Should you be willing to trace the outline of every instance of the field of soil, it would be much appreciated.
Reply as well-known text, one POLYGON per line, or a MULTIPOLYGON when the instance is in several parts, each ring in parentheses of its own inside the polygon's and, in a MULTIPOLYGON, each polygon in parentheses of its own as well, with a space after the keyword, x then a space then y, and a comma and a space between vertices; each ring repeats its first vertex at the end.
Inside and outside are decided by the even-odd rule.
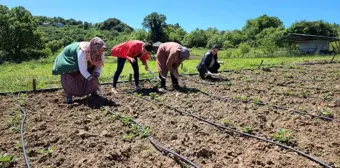
POLYGON ((20 104, 27 113, 25 124, 25 141, 27 153, 31 167, 43 168, 51 167, 148 167, 190 167, 172 156, 169 157, 156 149, 142 133, 124 119, 131 117, 141 124, 160 145, 176 152, 202 168, 242 167, 322 167, 321 165, 294 152, 269 143, 218 128, 189 116, 181 114, 165 105, 184 110, 213 122, 247 133, 271 140, 275 140, 308 154, 332 167, 340 167, 340 121, 340 86, 340 64, 318 64, 312 65, 287 66, 282 68, 247 70, 221 73, 221 79, 211 80, 202 80, 197 76, 183 76, 187 89, 179 90, 172 89, 170 79, 167 80, 168 89, 167 93, 158 93, 154 87, 157 83, 153 81, 141 82, 143 94, 131 93, 133 86, 129 83, 118 83, 118 94, 110 93, 111 86, 103 86, 105 97, 92 97, 74 98, 74 104, 66 105, 63 91, 23 94, 18 99, 16 95, 0 96, 0 154, 7 153, 16 157, 10 162, 0 162, 0 167, 25 167, 25 162, 20 142, 20 131, 21 113, 17 105, 20 104), (330 120, 294 113, 293 110, 335 119, 330 120), (141 99, 141 96, 159 102, 160 104, 141 99), (112 111, 115 115, 109 114, 108 109, 112 111), (286 107, 287 109, 274 108, 276 107, 286 107))

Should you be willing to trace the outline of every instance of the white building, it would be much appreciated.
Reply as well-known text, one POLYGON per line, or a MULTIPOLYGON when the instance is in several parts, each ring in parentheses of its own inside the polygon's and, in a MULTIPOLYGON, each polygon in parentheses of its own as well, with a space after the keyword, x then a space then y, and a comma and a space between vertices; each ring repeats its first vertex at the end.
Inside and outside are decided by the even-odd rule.
POLYGON ((334 37, 321 36, 304 34, 291 33, 286 36, 286 37, 288 40, 296 43, 299 45, 299 49, 301 53, 306 54, 316 54, 314 53, 320 54, 324 53, 327 54, 331 51, 329 51, 330 42, 339 40, 338 38, 334 37))

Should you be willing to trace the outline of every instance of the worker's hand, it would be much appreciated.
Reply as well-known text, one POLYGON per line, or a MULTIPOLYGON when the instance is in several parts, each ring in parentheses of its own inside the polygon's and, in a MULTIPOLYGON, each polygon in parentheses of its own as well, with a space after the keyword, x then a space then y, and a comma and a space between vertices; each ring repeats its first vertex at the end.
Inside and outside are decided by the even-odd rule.
POLYGON ((100 73, 96 72, 95 72, 93 76, 94 76, 95 79, 96 77, 97 81, 100 75, 100 73))
POLYGON ((149 71, 148 65, 146 63, 145 68, 146 69, 144 70, 149 71))
POLYGON ((205 74, 205 77, 210 76, 211 76, 211 72, 209 71, 208 70, 205 74))
POLYGON ((135 59, 131 57, 127 57, 128 60, 132 63, 134 63, 136 60, 135 59))
POLYGON ((222 61, 217 62, 220 64, 223 64, 224 66, 224 62, 222 61))

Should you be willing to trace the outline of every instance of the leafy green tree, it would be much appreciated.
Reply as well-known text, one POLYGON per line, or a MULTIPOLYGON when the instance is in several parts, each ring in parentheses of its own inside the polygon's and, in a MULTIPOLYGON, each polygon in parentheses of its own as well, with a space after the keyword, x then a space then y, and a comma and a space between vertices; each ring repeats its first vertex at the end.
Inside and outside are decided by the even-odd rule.
POLYGON ((332 24, 319 20, 321 21, 307 21, 303 20, 303 21, 296 22, 291 25, 287 30, 287 33, 296 33, 305 34, 316 35, 327 36, 336 37, 338 34, 336 29, 332 24))
POLYGON ((184 45, 188 46, 189 47, 206 47, 207 43, 207 37, 204 30, 200 29, 196 29, 191 32, 185 35, 185 36, 183 40, 184 45))
POLYGON ((183 39, 186 34, 185 30, 184 30, 178 23, 173 25, 171 24, 167 25, 164 30, 164 31, 167 41, 171 41, 176 42, 181 44, 183 39))
POLYGON ((223 40, 223 41, 222 45, 223 49, 234 48, 234 47, 231 41, 227 40, 223 40))
POLYGON ((254 39, 256 35, 260 33, 263 30, 267 28, 283 28, 283 22, 277 17, 269 16, 265 14, 257 18, 253 19, 247 20, 246 24, 242 29, 243 33, 247 36, 248 39, 254 39))
POLYGON ((28 10, 21 6, 13 8, 10 11, 7 6, 0 5, 0 37, 1 35, 0 42, 0 49, 3 53, 2 56, 4 60, 11 61, 19 62, 33 58, 38 58, 46 55, 41 52, 44 46, 41 40, 41 35, 37 31, 37 23, 35 19, 28 10))
POLYGON ((157 12, 153 12, 145 17, 142 23, 143 27, 151 31, 151 40, 154 42, 160 41, 163 42, 166 40, 165 37, 163 28, 164 29, 166 26, 166 16, 162 14, 158 14, 157 12))
POLYGON ((208 39, 206 47, 209 48, 213 47, 213 45, 223 46, 223 42, 224 42, 223 38, 224 37, 218 34, 215 34, 209 37, 207 34, 208 39))
POLYGON ((231 42, 232 46, 236 47, 237 46, 241 43, 247 41, 247 37, 246 36, 242 31, 238 30, 234 30, 229 32, 224 33, 223 38, 225 40, 227 40, 231 42))
POLYGON ((145 41, 149 41, 150 37, 148 33, 148 32, 143 29, 139 29, 131 33, 131 38, 137 40, 145 41))
POLYGON ((119 32, 130 31, 130 33, 133 29, 133 28, 124 23, 120 20, 115 18, 110 18, 101 23, 97 24, 97 28, 101 30, 115 30, 119 32))
POLYGON ((259 41, 260 47, 265 53, 268 56, 274 56, 275 52, 279 49, 278 48, 283 46, 283 41, 282 41, 284 33, 284 29, 282 28, 266 28, 260 33, 256 36, 256 39, 259 41))
POLYGON ((83 27, 85 30, 88 30, 90 26, 91 25, 87 22, 84 22, 83 27))

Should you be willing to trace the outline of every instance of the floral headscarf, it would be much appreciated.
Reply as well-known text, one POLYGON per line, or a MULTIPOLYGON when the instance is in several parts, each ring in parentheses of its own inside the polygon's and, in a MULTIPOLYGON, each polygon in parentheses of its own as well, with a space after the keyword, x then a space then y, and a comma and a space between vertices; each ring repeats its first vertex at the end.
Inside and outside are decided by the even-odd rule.
POLYGON ((96 55, 95 52, 103 48, 106 48, 105 42, 100 38, 99 37, 95 37, 89 42, 81 42, 80 44, 80 48, 85 52, 86 56, 86 58, 89 62, 97 67, 101 67, 103 65, 104 61, 102 58, 102 56, 104 53, 100 55, 96 55))

